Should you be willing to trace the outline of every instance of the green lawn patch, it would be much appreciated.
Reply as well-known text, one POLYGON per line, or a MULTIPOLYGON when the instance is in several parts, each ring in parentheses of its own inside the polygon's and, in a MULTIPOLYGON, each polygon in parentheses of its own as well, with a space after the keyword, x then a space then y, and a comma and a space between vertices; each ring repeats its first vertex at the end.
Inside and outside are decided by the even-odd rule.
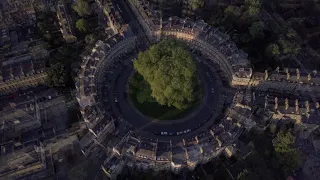
POLYGON ((182 110, 180 110, 174 107, 162 106, 159 103, 155 102, 149 102, 147 101, 143 103, 139 103, 136 98, 136 95, 132 93, 131 93, 129 97, 131 98, 132 103, 139 112, 140 112, 144 115, 155 119, 162 120, 170 120, 179 119, 187 115, 195 109, 201 104, 201 101, 199 101, 193 104, 190 108, 182 110))

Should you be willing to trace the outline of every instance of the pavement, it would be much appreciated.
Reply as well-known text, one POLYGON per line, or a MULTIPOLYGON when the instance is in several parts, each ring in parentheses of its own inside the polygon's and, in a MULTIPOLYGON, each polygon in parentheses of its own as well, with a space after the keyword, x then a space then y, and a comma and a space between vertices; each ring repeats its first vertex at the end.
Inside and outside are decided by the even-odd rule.
POLYGON ((145 43, 148 43, 148 40, 145 34, 144 30, 141 25, 137 19, 138 19, 129 7, 128 2, 125 0, 114 0, 113 3, 114 3, 116 8, 118 8, 119 11, 124 20, 129 26, 131 31, 130 32, 128 35, 128 36, 132 35, 130 36, 142 37, 143 41, 145 41, 145 43))

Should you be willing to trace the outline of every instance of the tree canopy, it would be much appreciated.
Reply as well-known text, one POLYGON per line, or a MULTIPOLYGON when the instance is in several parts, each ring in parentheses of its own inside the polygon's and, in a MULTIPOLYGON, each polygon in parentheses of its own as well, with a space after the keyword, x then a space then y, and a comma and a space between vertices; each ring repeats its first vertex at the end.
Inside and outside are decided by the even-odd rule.
POLYGON ((95 42, 97 37, 93 34, 89 34, 85 36, 85 42, 89 44, 90 44, 94 42, 95 42))
POLYGON ((245 3, 248 9, 247 11, 249 15, 254 16, 254 15, 258 15, 260 11, 261 5, 261 4, 260 0, 245 0, 245 3))
POLYGON ((290 41, 283 38, 282 37, 279 41, 279 43, 282 49, 283 53, 288 54, 290 53, 297 54, 300 52, 301 48, 299 44, 298 43, 294 41, 290 41))
POLYGON ((133 91, 135 91, 137 100, 140 103, 144 103, 146 101, 151 101, 152 99, 151 93, 152 93, 150 86, 143 78, 140 74, 136 73, 132 78, 130 82, 132 92, 133 91))
POLYGON ((264 31, 263 24, 260 22, 254 22, 250 28, 249 31, 252 37, 255 38, 263 38, 264 36, 264 31))
POLYGON ((67 83, 68 78, 67 74, 66 69, 61 63, 56 63, 49 68, 47 72, 47 82, 49 86, 56 87, 62 87, 66 86, 66 81, 67 83))
POLYGON ((139 53, 138 58, 134 60, 134 67, 137 72, 142 75, 144 79, 150 86, 152 91, 151 95, 158 103, 162 105, 173 106, 179 109, 184 109, 188 108, 194 99, 195 75, 196 70, 196 66, 195 62, 190 54, 185 50, 184 46, 180 43, 176 41, 172 40, 164 40, 159 43, 150 47, 147 51, 139 53))
POLYGON ((85 0, 79 0, 75 1, 75 2, 72 7, 78 14, 80 16, 85 16, 90 14, 89 7, 89 5, 87 1, 85 0))
POLYGON ((267 50, 267 55, 270 57, 272 57, 280 55, 280 50, 278 45, 276 44, 272 44, 268 45, 266 52, 267 50))
POLYGON ((293 150, 290 146, 293 144, 294 144, 294 138, 290 132, 280 132, 276 135, 278 136, 273 140, 273 145, 276 152, 280 153, 284 153, 289 152, 293 150))
POLYGON ((294 37, 298 34, 297 33, 293 28, 289 28, 286 33, 286 36, 289 38, 294 37))
POLYGON ((189 3, 191 7, 193 10, 197 9, 201 7, 203 7, 204 3, 204 0, 189 0, 189 3))
POLYGON ((82 32, 86 32, 87 30, 87 21, 84 19, 83 18, 79 19, 76 23, 76 28, 80 30, 82 32))
POLYGON ((274 139, 273 142, 273 146, 277 157, 283 171, 286 174, 293 170, 296 170, 301 164, 301 158, 299 150, 295 147, 295 138, 290 131, 285 132, 281 131, 280 131, 274 139))
POLYGON ((236 6, 230 5, 226 8, 225 7, 224 13, 228 14, 226 15, 230 15, 237 16, 235 17, 241 16, 242 10, 241 8, 236 6))

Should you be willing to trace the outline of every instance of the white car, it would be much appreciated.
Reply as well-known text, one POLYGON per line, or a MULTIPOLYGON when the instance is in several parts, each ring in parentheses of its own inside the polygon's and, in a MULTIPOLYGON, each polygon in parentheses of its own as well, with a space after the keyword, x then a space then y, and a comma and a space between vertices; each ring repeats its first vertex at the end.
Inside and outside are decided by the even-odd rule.
POLYGON ((161 132, 161 135, 167 135, 169 133, 165 132, 161 132))

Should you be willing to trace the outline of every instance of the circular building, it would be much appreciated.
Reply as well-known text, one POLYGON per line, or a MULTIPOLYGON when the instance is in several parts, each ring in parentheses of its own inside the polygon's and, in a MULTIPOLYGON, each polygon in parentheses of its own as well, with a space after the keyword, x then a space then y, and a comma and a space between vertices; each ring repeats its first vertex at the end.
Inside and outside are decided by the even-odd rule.
POLYGON ((268 120, 294 119, 305 130, 309 124, 320 124, 318 120, 320 116, 319 110, 320 78, 316 71, 303 72, 298 69, 290 69, 260 72, 253 72, 245 52, 237 48, 228 35, 202 21, 195 22, 175 17, 164 20, 148 16, 155 14, 148 11, 148 4, 138 0, 129 0, 130 5, 145 33, 138 37, 127 37, 117 34, 104 41, 99 41, 83 54, 83 60, 76 85, 77 91, 77 99, 80 105, 83 118, 89 132, 80 142, 80 148, 85 156, 95 151, 97 145, 106 148, 112 152, 102 165, 103 171, 112 178, 115 170, 129 162, 142 169, 148 169, 161 170, 166 169, 177 172, 184 168, 193 169, 198 163, 205 163, 218 155, 223 151, 230 155, 238 147, 232 143, 243 131, 255 126, 265 127, 268 120), (160 121, 144 115, 133 106, 127 92, 128 81, 134 70, 132 64, 138 53, 147 47, 162 40, 173 38, 184 42, 196 61, 199 72, 199 78, 203 84, 204 94, 203 100, 199 106, 185 116, 173 121, 160 121), (284 94, 290 94, 290 98, 278 97, 279 93, 284 94), (309 98, 311 91, 314 96, 309 98))
MULTIPOLYGON (((236 90, 230 88, 230 86, 247 84, 252 73, 246 54, 242 51, 238 50, 234 43, 230 41, 228 35, 222 33, 217 29, 210 27, 202 21, 193 22, 175 18, 171 18, 163 24, 159 31, 155 31, 152 38, 155 43, 163 39, 172 38, 182 40, 187 46, 197 64, 200 79, 203 85, 204 96, 201 104, 186 116, 173 121, 162 121, 148 117, 137 111, 130 101, 127 91, 128 81, 134 70, 132 63, 139 51, 149 42, 145 42, 143 37, 133 37, 125 38, 118 34, 104 41, 98 41, 89 52, 83 53, 83 61, 76 86, 78 91, 77 98, 81 107, 81 111, 90 133, 86 139, 98 142, 104 142, 107 134, 116 132, 118 138, 110 140, 109 144, 115 154, 128 156, 137 160, 136 165, 141 168, 170 169, 177 171, 184 167, 194 168, 199 163, 204 163, 216 156, 238 136, 243 129, 244 120, 241 114, 235 115, 230 113, 230 108, 234 107, 234 97, 236 90)), ((81 147, 85 155, 91 151, 92 143, 88 142, 81 147)))

